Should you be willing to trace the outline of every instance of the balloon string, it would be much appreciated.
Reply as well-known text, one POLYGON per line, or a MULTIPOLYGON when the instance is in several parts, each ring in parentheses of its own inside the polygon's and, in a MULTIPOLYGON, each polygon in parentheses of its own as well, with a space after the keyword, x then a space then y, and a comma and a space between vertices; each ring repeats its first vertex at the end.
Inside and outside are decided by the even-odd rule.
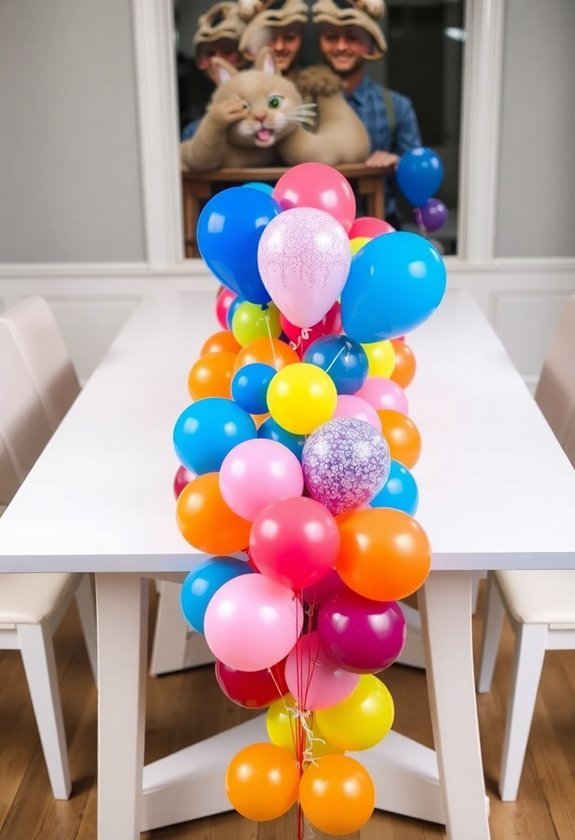
POLYGON ((273 359, 274 359, 274 366, 277 372, 279 369, 279 364, 278 359, 276 353, 274 342, 271 332, 269 315, 265 314, 264 317, 265 322, 271 347, 273 359))
POLYGON ((331 368, 335 363, 339 357, 347 348, 347 344, 344 344, 337 353, 333 359, 325 370, 327 374, 331 368))

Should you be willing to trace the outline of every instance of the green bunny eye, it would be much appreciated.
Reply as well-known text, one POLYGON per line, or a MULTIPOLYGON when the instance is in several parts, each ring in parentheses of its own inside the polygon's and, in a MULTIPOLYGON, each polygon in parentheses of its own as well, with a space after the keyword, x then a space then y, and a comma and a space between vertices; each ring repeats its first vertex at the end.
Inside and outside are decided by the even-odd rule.
POLYGON ((279 108, 283 101, 283 97, 277 95, 273 95, 268 98, 268 107, 274 109, 279 108))

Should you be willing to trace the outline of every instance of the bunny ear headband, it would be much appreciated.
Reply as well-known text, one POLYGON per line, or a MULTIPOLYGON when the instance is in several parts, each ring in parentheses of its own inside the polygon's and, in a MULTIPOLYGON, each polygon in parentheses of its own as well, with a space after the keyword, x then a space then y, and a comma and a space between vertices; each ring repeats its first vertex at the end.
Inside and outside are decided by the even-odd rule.
POLYGON ((253 59, 261 44, 261 38, 257 36, 261 31, 270 27, 287 27, 294 24, 302 25, 308 22, 309 16, 309 6, 302 0, 238 0, 239 15, 247 24, 240 41, 239 50, 249 59, 253 59))
POLYGON ((383 18, 385 11, 385 5, 384 0, 318 0, 312 6, 313 24, 329 24, 337 26, 356 26, 364 30, 371 36, 373 49, 366 59, 373 60, 380 59, 387 50, 387 44, 383 33, 377 20, 383 18))
POLYGON ((193 46, 196 47, 200 44, 209 43, 222 39, 228 39, 238 43, 245 26, 239 14, 238 3, 228 0, 224 0, 210 7, 205 13, 199 16, 197 29, 193 39, 193 46))

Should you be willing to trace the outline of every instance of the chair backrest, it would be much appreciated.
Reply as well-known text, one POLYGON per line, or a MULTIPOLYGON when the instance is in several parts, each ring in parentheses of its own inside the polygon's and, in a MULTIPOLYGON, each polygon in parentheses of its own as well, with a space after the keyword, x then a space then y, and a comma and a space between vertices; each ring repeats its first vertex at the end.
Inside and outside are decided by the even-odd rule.
POLYGON ((548 350, 535 394, 535 398, 538 404, 571 462, 575 465, 575 294, 568 301, 562 313, 548 350))
POLYGON ((54 431, 78 394, 80 389, 79 382, 65 343, 53 314, 45 300, 39 297, 29 297, 22 300, 6 311, 0 314, 0 322, 6 325, 11 332, 28 369, 31 378, 36 388, 52 429, 54 431))

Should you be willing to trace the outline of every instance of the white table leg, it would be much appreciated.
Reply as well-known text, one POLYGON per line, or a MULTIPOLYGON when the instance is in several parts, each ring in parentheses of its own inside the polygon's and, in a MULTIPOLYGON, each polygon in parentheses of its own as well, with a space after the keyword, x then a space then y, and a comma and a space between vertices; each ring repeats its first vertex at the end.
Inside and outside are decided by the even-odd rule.
POLYGON ((471 629, 471 572, 431 572, 419 595, 431 715, 449 840, 490 840, 478 725, 474 682, 471 629))
POLYGON ((145 721, 145 681, 147 622, 148 618, 147 581, 137 575, 125 574, 97 574, 98 654, 99 687, 98 704, 98 840, 139 840, 141 827, 142 791, 145 721))

